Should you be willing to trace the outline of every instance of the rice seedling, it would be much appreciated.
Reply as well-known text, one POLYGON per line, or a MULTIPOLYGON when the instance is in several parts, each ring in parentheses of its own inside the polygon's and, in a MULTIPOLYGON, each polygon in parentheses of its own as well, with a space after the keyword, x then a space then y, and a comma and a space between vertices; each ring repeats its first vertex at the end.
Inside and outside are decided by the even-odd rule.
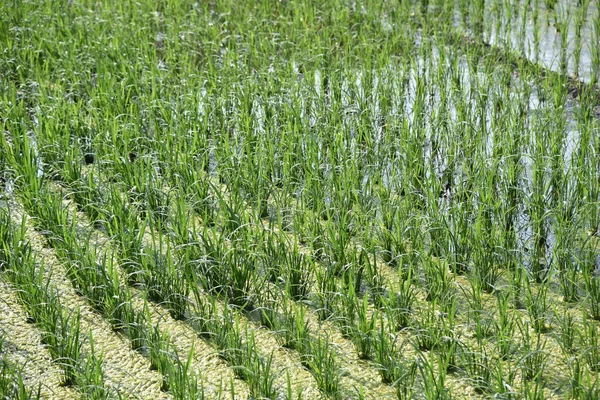
POLYGON ((494 320, 496 341, 499 355, 504 359, 509 359, 515 350, 515 345, 514 336, 516 325, 516 317, 513 316, 510 308, 510 295, 507 293, 498 293, 496 298, 498 307, 497 306, 498 316, 495 322, 494 320))
MULTIPOLYGON (((522 371, 523 383, 536 382, 544 379, 544 370, 546 366, 548 356, 544 349, 546 344, 545 338, 542 338, 539 332, 535 332, 533 338, 530 331, 530 326, 527 322, 518 326, 520 331, 523 336, 523 346, 521 350, 522 356, 517 364, 518 364, 522 371)), ((540 389, 536 386, 534 386, 534 392, 540 389)), ((529 390, 528 386, 525 390, 529 390)))
POLYGON ((405 280, 399 284, 398 290, 391 289, 384 306, 384 311, 388 320, 392 323, 396 330, 400 330, 406 327, 410 326, 411 317, 413 313, 413 307, 416 302, 416 290, 412 285, 411 274, 410 269, 405 280))
POLYGON ((307 342, 308 350, 303 356, 303 362, 315 377, 319 386, 323 393, 332 398, 337 398, 341 395, 340 390, 340 377, 341 373, 339 365, 334 352, 333 352, 328 338, 323 339, 319 338, 315 341, 307 342))
POLYGON ((589 368, 593 371, 597 372, 600 368, 600 355, 598 349, 598 328, 592 323, 584 317, 583 324, 583 328, 585 332, 583 343, 584 349, 584 356, 589 368))

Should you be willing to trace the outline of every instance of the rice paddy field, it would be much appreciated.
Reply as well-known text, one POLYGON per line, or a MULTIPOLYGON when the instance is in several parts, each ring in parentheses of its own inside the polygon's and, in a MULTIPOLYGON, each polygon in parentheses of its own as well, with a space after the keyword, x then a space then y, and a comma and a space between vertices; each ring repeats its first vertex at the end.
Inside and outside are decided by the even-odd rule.
POLYGON ((0 399, 596 399, 600 393, 600 16, 596 0, 323 0, 180 1, 176 0, 7 0, 0 3, 0 389, 0 399))

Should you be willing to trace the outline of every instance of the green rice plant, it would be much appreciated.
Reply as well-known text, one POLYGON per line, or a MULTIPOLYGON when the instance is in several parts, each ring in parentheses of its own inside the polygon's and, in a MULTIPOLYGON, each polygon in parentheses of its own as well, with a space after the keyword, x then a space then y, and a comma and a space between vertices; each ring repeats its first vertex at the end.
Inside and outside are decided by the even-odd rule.
POLYGON ((259 257, 264 270, 266 271, 269 281, 274 283, 283 276, 282 270, 284 266, 281 260, 288 257, 287 247, 283 241, 275 234, 267 234, 266 238, 263 242, 259 257))
POLYGON ((587 319, 584 313, 582 338, 583 356, 590 370, 596 372, 600 371, 600 353, 598 327, 587 319))
POLYGON ((315 341, 311 341, 307 343, 307 348, 308 352, 304 353, 302 359, 303 364, 309 369, 315 378, 319 387, 324 394, 331 398, 336 399, 341 397, 340 385, 341 371, 334 351, 327 336, 324 340, 320 337, 315 341))
POLYGON ((406 241, 408 234, 408 228, 412 223, 407 211, 407 207, 404 201, 395 201, 389 198, 390 195, 385 191, 380 194, 381 212, 382 226, 378 229, 379 242, 381 245, 381 256, 383 260, 393 266, 396 266, 400 258, 404 256, 408 251, 406 241))
POLYGON ((258 256, 250 249, 248 237, 240 237, 235 240, 230 248, 226 244, 225 238, 221 235, 216 238, 212 238, 208 235, 202 233, 201 237, 205 251, 204 259, 196 263, 198 270, 196 274, 201 284, 209 291, 226 298, 236 306, 246 309, 252 309, 256 300, 256 293, 260 293, 260 289, 265 285, 266 277, 257 274, 260 262, 258 256))
POLYGON ((278 304, 274 302, 268 302, 272 304, 263 305, 266 303, 263 301, 258 301, 261 305, 257 310, 259 313, 259 320, 261 325, 271 330, 277 331, 280 323, 279 320, 278 304))
POLYGON ((214 192, 217 196, 220 216, 222 221, 221 223, 221 227, 224 233, 231 235, 235 238, 239 233, 249 222, 249 215, 245 209, 246 205, 242 198, 234 193, 232 193, 229 199, 226 199, 224 195, 220 191, 215 189, 214 192))
MULTIPOLYGON (((591 85, 597 85, 600 80, 600 50, 597 48, 591 48, 591 62, 592 66, 591 77, 591 85)), ((592 36, 594 41, 597 42, 600 37, 600 11, 598 11, 597 14, 593 20, 593 29, 592 36)))
POLYGON ((458 338, 455 332, 456 328, 456 322, 457 306, 455 301, 452 306, 445 313, 441 315, 441 326, 440 331, 441 339, 438 347, 440 352, 439 367, 444 369, 449 373, 459 371, 459 354, 463 346, 461 342, 458 338))
POLYGON ((557 266, 558 274, 564 301, 570 303, 577 301, 579 297, 579 274, 572 256, 568 251, 557 249, 554 255, 554 259, 557 266))
POLYGON ((217 235, 214 237, 210 236, 208 230, 205 229, 200 235, 200 239, 204 253, 204 257, 196 261, 194 265, 199 282, 206 290, 218 292, 222 290, 220 286, 223 278, 220 274, 221 270, 220 264, 225 257, 227 251, 225 235, 217 235))
POLYGON ((555 318, 558 324, 557 340, 562 349, 565 354, 572 354, 577 348, 577 339, 579 336, 579 330, 576 324, 575 318, 573 314, 568 312, 564 312, 563 315, 557 315, 555 310, 555 318))
MULTIPOLYGON (((312 257, 319 261, 324 261, 326 254, 326 240, 325 231, 320 221, 316 219, 312 219, 307 222, 307 230, 305 234, 309 241, 311 252, 312 250, 312 257)), ((314 218, 314 215, 311 216, 314 218)))
POLYGON ((572 398, 581 398, 582 390, 582 379, 583 381, 581 362, 578 357, 573 357, 569 359, 570 381, 570 394, 572 398))
POLYGON ((186 194, 186 201, 207 226, 212 226, 215 221, 215 199, 212 191, 214 188, 208 176, 194 168, 181 168, 178 175, 179 181, 177 186, 181 192, 186 194))
POLYGON ((124 199, 119 190, 115 187, 111 185, 110 192, 107 196, 106 208, 101 210, 103 223, 109 236, 118 244, 119 254, 123 267, 130 273, 132 282, 135 282, 139 278, 134 274, 136 270, 134 266, 139 259, 142 246, 142 234, 143 230, 138 220, 138 214, 134 208, 124 199))
POLYGON ((194 241, 192 230, 193 222, 190 221, 191 216, 184 198, 180 197, 174 200, 175 205, 174 207, 174 211, 169 217, 169 225, 171 229, 168 233, 172 234, 174 244, 177 246, 184 246, 194 241))
POLYGON ((105 399, 115 395, 112 391, 106 388, 102 367, 103 358, 101 354, 96 354, 92 332, 90 332, 89 338, 90 352, 85 361, 83 367, 83 373, 85 385, 84 390, 87 397, 91 399, 105 399))
POLYGON ((214 339, 219 351, 220 356, 231 364, 237 376, 247 382, 249 386, 253 397, 268 398, 272 399, 276 397, 277 393, 274 388, 274 376, 271 371, 272 358, 272 354, 267 358, 260 355, 256 348, 256 343, 253 332, 249 332, 246 327, 245 331, 241 331, 239 317, 231 315, 229 310, 226 309, 223 315, 219 318, 211 328, 215 333, 214 339))
POLYGON ((12 142, 10 146, 5 140, 3 144, 7 161, 7 165, 14 169, 16 175, 15 184, 18 188, 22 188, 24 202, 26 206, 39 191, 43 183, 44 179, 43 170, 40 169, 39 161, 36 150, 32 145, 31 140, 25 132, 12 135, 12 142))
POLYGON ((360 334, 357 330, 357 321, 359 310, 362 304, 359 299, 356 293, 353 285, 342 282, 340 293, 345 293, 345 296, 338 296, 336 305, 335 306, 335 321, 339 328, 342 334, 346 338, 354 338, 357 339, 355 343, 358 347, 360 339, 360 334))
POLYGON ((217 317, 217 307, 216 298, 211 296, 208 299, 201 295, 200 289, 196 288, 191 289, 194 296, 194 301, 191 302, 189 311, 190 315, 187 322, 197 333, 201 337, 210 339, 213 333, 212 330, 212 326, 216 323, 215 320, 217 317))
POLYGON ((314 295, 317 309, 317 314, 320 320, 326 320, 334 315, 336 305, 339 294, 338 285, 336 281, 335 271, 329 267, 324 269, 316 269, 315 274, 318 290, 314 295))
POLYGON ((9 362, 5 357, 0 362, 0 396, 17 400, 41 399, 41 391, 39 386, 36 393, 35 389, 28 389, 24 382, 22 371, 11 364, 9 362))
POLYGON ((193 348, 184 363, 178 356, 176 360, 175 368, 168 370, 168 380, 170 383, 171 393, 175 399, 197 399, 201 400, 205 398, 204 386, 198 385, 198 381, 202 378, 190 371, 194 353, 193 348))
POLYGON ((378 317, 377 311, 369 312, 369 306, 368 297, 364 296, 362 302, 358 302, 356 309, 357 313, 356 327, 351 328, 351 338, 357 348, 359 357, 363 359, 371 359, 374 351, 375 342, 376 324, 378 317))
POLYGON ((364 272, 364 280, 366 281, 371 298, 376 307, 380 308, 384 306, 386 302, 387 286, 386 278, 379 271, 376 261, 375 254, 372 261, 365 253, 361 253, 361 257, 362 261, 360 265, 364 265, 363 274, 364 272))
POLYGON ((540 47, 541 31, 540 20, 539 15, 540 17, 540 0, 533 0, 532 15, 533 44, 533 58, 534 62, 539 63, 540 47))
POLYGON ((525 309, 525 303, 522 294, 525 290, 524 286, 526 281, 528 277, 526 270, 522 267, 518 266, 518 267, 511 271, 510 276, 510 288, 509 290, 512 296, 512 301, 514 309, 525 309))
POLYGON ((63 370, 65 375, 65 385, 70 386, 76 384, 79 378, 80 370, 81 346, 80 337, 80 315, 78 312, 72 320, 70 316, 62 316, 62 320, 59 324, 59 330, 46 332, 41 340, 49 345, 56 358, 57 362, 63 370))
POLYGON ((423 390, 426 398, 446 399, 450 399, 451 396, 445 382, 447 369, 446 366, 442 366, 443 362, 443 357, 435 357, 434 353, 431 353, 430 359, 425 359, 425 356, 421 355, 418 359, 417 364, 422 380, 423 390), (435 364, 439 364, 436 371, 435 364))
POLYGON ((452 248, 452 252, 448 256, 452 272, 456 274, 462 274, 466 273, 471 262, 471 248, 469 232, 469 226, 470 224, 468 212, 468 207, 460 203, 453 204, 448 219, 446 222, 452 248))
POLYGON ((525 380, 521 389, 521 396, 529 400, 541 400, 545 398, 544 391, 544 387, 543 383, 539 380, 525 380))
POLYGON ((292 307, 294 306, 284 304, 282 307, 283 314, 280 322, 281 326, 281 336, 282 346, 299 351, 301 354, 307 351, 306 347, 311 335, 311 334, 306 317, 306 309, 303 307, 292 307))
POLYGON ((443 334, 443 329, 440 320, 441 316, 436 309, 436 303, 432 302, 422 315, 422 318, 419 320, 417 325, 412 327, 414 332, 415 346, 421 351, 429 351, 435 349, 441 342, 443 334))
POLYGON ((170 339, 167 335, 163 335, 160 331, 158 325, 147 327, 144 339, 146 348, 150 361, 150 369, 158 371, 163 375, 162 390, 166 391, 170 390, 170 382, 168 378, 172 367, 171 361, 173 356, 170 349, 170 339))
POLYGON ((166 333, 161 332, 159 325, 152 325, 147 308, 144 313, 146 314, 146 318, 139 319, 138 326, 138 330, 140 339, 134 348, 146 355, 150 360, 150 368, 157 371, 163 375, 162 390, 170 393, 175 399, 200 398, 204 398, 204 391, 203 386, 198 384, 199 377, 194 374, 190 369, 194 353, 194 348, 189 352, 184 362, 176 351, 172 347, 170 341, 170 336, 166 333))
POLYGON ((548 313, 550 305, 548 303, 548 285, 546 284, 539 285, 536 290, 529 284, 526 285, 525 300, 525 305, 529 315, 532 327, 536 333, 543 333, 550 329, 548 325, 548 313))
POLYGON ((443 192, 439 181, 430 179, 429 185, 427 189, 427 208, 426 212, 427 216, 426 229, 429 236, 429 251, 432 256, 440 258, 445 256, 448 252, 449 242, 447 226, 444 214, 441 209, 438 198, 440 192, 443 192))
POLYGON ((428 255, 423 257, 422 262, 425 279, 424 287, 427 293, 427 301, 436 302, 442 306, 442 307, 450 302, 455 294, 453 289, 452 278, 449 272, 447 263, 443 260, 437 259, 430 255, 428 255))
POLYGON ((496 345, 499 353, 503 359, 508 359, 515 350, 514 336, 516 325, 516 320, 510 307, 510 294, 506 292, 497 292, 496 296, 498 313, 497 317, 494 321, 496 341, 496 345))
POLYGON ((548 213, 546 209, 548 184, 548 180, 545 177, 545 164, 543 160, 536 160, 536 165, 533 170, 533 177, 532 181, 533 189, 532 193, 529 199, 529 211, 532 225, 533 247, 530 254, 530 270, 537 284, 545 281, 549 273, 549 269, 546 263, 546 256, 548 231, 546 223, 548 213))
POLYGON ((483 350, 479 351, 466 349, 460 353, 460 361, 462 368, 467 376, 467 379, 471 386, 473 386, 478 393, 488 393, 492 391, 493 377, 493 362, 488 354, 483 350))
POLYGON ((143 271, 148 274, 146 281, 148 297, 151 301, 164 305, 175 319, 184 319, 186 315, 186 310, 188 305, 189 285, 184 273, 184 269, 173 260, 173 255, 170 246, 163 252, 162 236, 159 231, 158 236, 158 245, 154 244, 152 248, 146 248, 142 254, 140 266, 143 271))
POLYGON ((397 337, 385 327, 381 323, 375 344, 375 352, 374 360, 379 370, 383 382, 391 384, 396 387, 397 396, 400 399, 412 398, 415 388, 414 388, 417 370, 417 365, 416 361, 409 362, 394 355, 401 353, 402 346, 397 346, 397 337))
POLYGON ((106 200, 104 199, 105 193, 104 191, 100 190, 100 184, 96 182, 98 176, 93 173, 96 171, 92 170, 79 180, 71 182, 69 184, 70 191, 69 192, 70 196, 75 200, 79 209, 84 212, 89 219, 98 227, 103 226, 100 222, 103 215, 101 211, 106 200))
POLYGON ((241 242, 227 252, 221 265, 221 280, 228 283, 224 285, 225 295, 233 304, 245 309, 253 309, 255 300, 253 293, 259 293, 264 284, 264 279, 260 275, 256 274, 257 264, 256 256, 245 249, 244 242, 241 242))
POLYGON ((62 195, 59 193, 51 193, 45 186, 41 188, 36 197, 32 198, 27 209, 30 214, 34 216, 33 222, 38 226, 50 245, 59 247, 61 241, 72 229, 71 223, 68 213, 62 204, 62 195))
MULTIPOLYGON (((151 226, 156 228, 156 229, 164 232, 168 231, 167 223, 169 218, 170 200, 169 195, 162 190, 158 188, 151 187, 148 191, 146 195, 147 208, 150 218, 151 226)), ((141 210, 140 214, 141 218, 145 218, 144 210, 141 210)))
POLYGON ((400 330, 410 325, 411 317, 413 313, 413 306, 416 302, 416 291, 412 284, 412 273, 410 268, 408 275, 404 281, 399 283, 397 289, 391 288, 384 306, 384 312, 389 322, 392 323, 396 330, 400 330))
POLYGON ((252 395, 259 398, 273 399, 277 398, 278 394, 274 387, 274 379, 275 377, 271 368, 272 364, 273 354, 269 355, 268 357, 264 357, 258 354, 253 333, 251 334, 245 343, 245 348, 248 353, 245 359, 246 368, 252 373, 252 377, 249 382, 252 395))
POLYGON ((521 15, 520 21, 519 32, 517 33, 518 39, 518 47, 521 54, 527 56, 527 51, 526 47, 527 39, 527 27, 528 15, 527 11, 531 8, 531 0, 527 0, 523 6, 520 10, 521 15))
POLYGON ((560 38, 560 70, 562 75, 567 75, 568 67, 568 56, 567 52, 568 46, 568 34, 572 16, 571 11, 571 7, 561 7, 559 11, 556 7, 555 20, 556 28, 559 34, 560 38))
POLYGON ((585 23, 590 2, 589 0, 582 0, 578 6, 577 10, 575 12, 574 30, 575 38, 573 53, 573 65, 575 77, 577 80, 579 76, 580 64, 581 53, 582 47, 582 29, 585 23))
POLYGON ((347 231, 348 215, 344 213, 340 215, 336 222, 329 220, 325 223, 325 246, 327 258, 327 264, 329 268, 331 268, 336 276, 340 276, 349 262, 348 257, 349 252, 348 248, 350 237, 347 231))
POLYGON ((291 298, 296 301, 304 300, 309 297, 310 289, 310 284, 316 267, 312 263, 310 259, 299 252, 295 246, 291 251, 287 251, 285 257, 285 267, 284 274, 286 285, 286 291, 291 298))
MULTIPOLYGON (((82 170, 80 160, 81 156, 79 153, 79 145, 69 146, 66 155, 65 154, 62 167, 59 173, 60 179, 67 183, 77 182, 81 179, 82 175, 82 170)), ((44 160, 47 162, 49 161, 47 156, 43 156, 44 160)))
POLYGON ((597 275, 587 269, 583 269, 583 279, 585 283, 586 292, 588 296, 587 301, 589 306, 588 309, 588 313, 591 318, 600 321, 600 275, 597 275))
POLYGON ((470 282, 471 284, 469 293, 465 289, 461 287, 468 305, 469 307, 467 312, 468 319, 470 324, 474 324, 473 329, 475 333, 475 337, 480 345, 484 338, 492 336, 493 332, 493 322, 489 317, 483 305, 483 292, 476 280, 470 282))
POLYGON ((597 378, 592 376, 596 373, 589 374, 578 357, 572 357, 568 360, 570 373, 570 380, 569 395, 574 399, 591 399, 600 394, 597 378))
MULTIPOLYGON (((475 221, 475 228, 472 233, 471 240, 472 244, 470 246, 474 249, 472 256, 473 268, 471 278, 478 281, 478 285, 487 293, 491 293, 495 290, 495 286, 502 273, 502 271, 498 263, 497 251, 494 237, 495 233, 490 226, 491 224, 486 214, 492 212, 488 210, 486 211, 479 211, 475 221)), ((481 207, 487 207, 485 204, 481 207)))
POLYGON ((526 387, 529 382, 541 382, 544 378, 544 372, 547 365, 548 355, 545 350, 546 343, 546 339, 542 337, 540 332, 536 332, 533 338, 530 332, 530 326, 528 322, 521 324, 517 324, 523 338, 522 341, 522 347, 520 350, 521 356, 517 363, 522 372, 523 382, 526 391, 530 389, 526 387))

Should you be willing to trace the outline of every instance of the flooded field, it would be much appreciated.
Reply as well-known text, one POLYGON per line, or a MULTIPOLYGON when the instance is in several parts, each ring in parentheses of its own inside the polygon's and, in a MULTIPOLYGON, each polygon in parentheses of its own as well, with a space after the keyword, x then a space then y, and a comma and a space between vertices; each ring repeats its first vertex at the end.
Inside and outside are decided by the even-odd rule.
POLYGON ((360 2, 346 1, 141 2, 21 2, 0 6, 0 125, 0 398, 163 399, 428 399, 465 398, 592 399, 600 397, 600 156, 600 106, 597 2, 534 0, 360 2))

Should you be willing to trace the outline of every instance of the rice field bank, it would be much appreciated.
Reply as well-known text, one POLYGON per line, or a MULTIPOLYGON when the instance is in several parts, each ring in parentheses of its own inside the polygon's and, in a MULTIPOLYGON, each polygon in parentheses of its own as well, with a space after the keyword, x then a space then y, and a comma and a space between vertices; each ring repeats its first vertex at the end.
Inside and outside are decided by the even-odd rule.
POLYGON ((600 10, 596 0, 248 0, 123 0, 5 0, 0 7, 0 399, 306 399, 600 399, 600 10))

